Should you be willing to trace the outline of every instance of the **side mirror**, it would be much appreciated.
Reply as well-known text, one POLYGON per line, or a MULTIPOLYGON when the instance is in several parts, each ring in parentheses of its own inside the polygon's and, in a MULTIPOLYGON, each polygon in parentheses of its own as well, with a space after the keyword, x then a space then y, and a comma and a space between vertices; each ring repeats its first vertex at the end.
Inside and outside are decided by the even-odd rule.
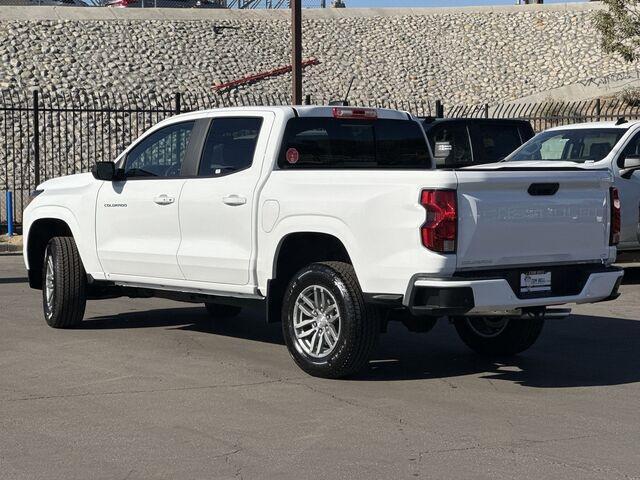
POLYGON ((623 164, 620 171, 621 176, 626 179, 629 179, 635 171, 640 170, 640 157, 636 156, 629 156, 624 159, 623 164))
POLYGON ((116 173, 115 163, 106 161, 96 162, 91 171, 94 177, 99 180, 108 181, 112 181, 115 179, 116 173))

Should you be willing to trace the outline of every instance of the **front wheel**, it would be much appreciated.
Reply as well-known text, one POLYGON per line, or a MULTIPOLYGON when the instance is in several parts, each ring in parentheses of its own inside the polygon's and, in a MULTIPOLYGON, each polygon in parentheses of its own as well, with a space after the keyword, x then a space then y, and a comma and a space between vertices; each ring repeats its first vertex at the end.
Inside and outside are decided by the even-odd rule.
POLYGON ((459 336, 468 347, 480 354, 490 356, 508 356, 520 353, 531 347, 536 341, 540 335, 544 324, 544 317, 540 315, 532 315, 527 317, 519 318, 493 317, 459 317, 454 320, 455 326, 459 336))
POLYGON ((48 242, 45 252, 43 271, 42 291, 44 315, 48 325, 54 328, 69 328, 77 325, 83 320, 86 304, 86 275, 73 237, 54 237, 48 242))
POLYGON ((375 345, 380 329, 378 311, 365 304, 364 298, 352 265, 340 262, 324 262, 311 264, 298 272, 291 281, 285 293, 283 304, 283 333, 286 344, 291 355, 298 366, 310 375, 325 378, 342 378, 356 373, 366 365, 375 345))

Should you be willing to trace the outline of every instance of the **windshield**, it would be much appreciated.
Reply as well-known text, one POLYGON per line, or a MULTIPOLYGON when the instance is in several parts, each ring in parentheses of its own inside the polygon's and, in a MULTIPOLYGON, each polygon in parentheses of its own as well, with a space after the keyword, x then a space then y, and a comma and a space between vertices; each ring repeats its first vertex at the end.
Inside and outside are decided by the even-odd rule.
POLYGON ((567 161, 579 163, 600 161, 608 155, 626 131, 625 129, 609 129, 580 129, 551 131, 540 133, 526 143, 509 157, 505 161, 527 161, 550 160, 567 161))

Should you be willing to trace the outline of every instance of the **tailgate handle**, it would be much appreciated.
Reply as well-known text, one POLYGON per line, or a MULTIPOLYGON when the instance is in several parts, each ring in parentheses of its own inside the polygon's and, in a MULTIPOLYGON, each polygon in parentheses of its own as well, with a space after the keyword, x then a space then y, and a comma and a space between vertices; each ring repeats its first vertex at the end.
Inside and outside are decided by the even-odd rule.
POLYGON ((559 189, 559 183, 535 183, 530 185, 528 189, 528 193, 533 196, 548 196, 555 195, 559 189))

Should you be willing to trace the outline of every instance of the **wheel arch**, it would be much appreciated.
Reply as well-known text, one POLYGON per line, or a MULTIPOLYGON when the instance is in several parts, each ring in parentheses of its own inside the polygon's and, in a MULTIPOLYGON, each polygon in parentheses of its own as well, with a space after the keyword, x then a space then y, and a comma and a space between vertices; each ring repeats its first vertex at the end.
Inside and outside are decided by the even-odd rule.
POLYGON ((281 238, 275 251, 272 269, 272 279, 276 279, 280 275, 285 274, 296 266, 303 262, 292 274, 303 266, 311 262, 306 261, 310 258, 314 262, 336 260, 354 265, 348 250, 343 241, 334 234, 320 231, 299 231, 297 232, 291 232, 281 238), (288 254, 293 256, 287 259, 288 254), (305 246, 307 251, 302 250, 305 246))
POLYGON ((306 265, 323 261, 338 261, 350 264, 356 268, 353 264, 353 258, 344 242, 335 234, 324 231, 304 230, 289 232, 281 237, 274 251, 270 275, 267 281, 268 316, 268 322, 276 322, 280 320, 281 303, 287 284, 294 274, 306 265))
POLYGON ((31 220, 26 233, 24 252, 24 259, 29 275, 29 283, 32 288, 42 289, 42 271, 45 247, 51 239, 56 236, 70 236, 76 238, 79 230, 74 217, 65 209, 51 208, 47 208, 48 212, 31 220))

